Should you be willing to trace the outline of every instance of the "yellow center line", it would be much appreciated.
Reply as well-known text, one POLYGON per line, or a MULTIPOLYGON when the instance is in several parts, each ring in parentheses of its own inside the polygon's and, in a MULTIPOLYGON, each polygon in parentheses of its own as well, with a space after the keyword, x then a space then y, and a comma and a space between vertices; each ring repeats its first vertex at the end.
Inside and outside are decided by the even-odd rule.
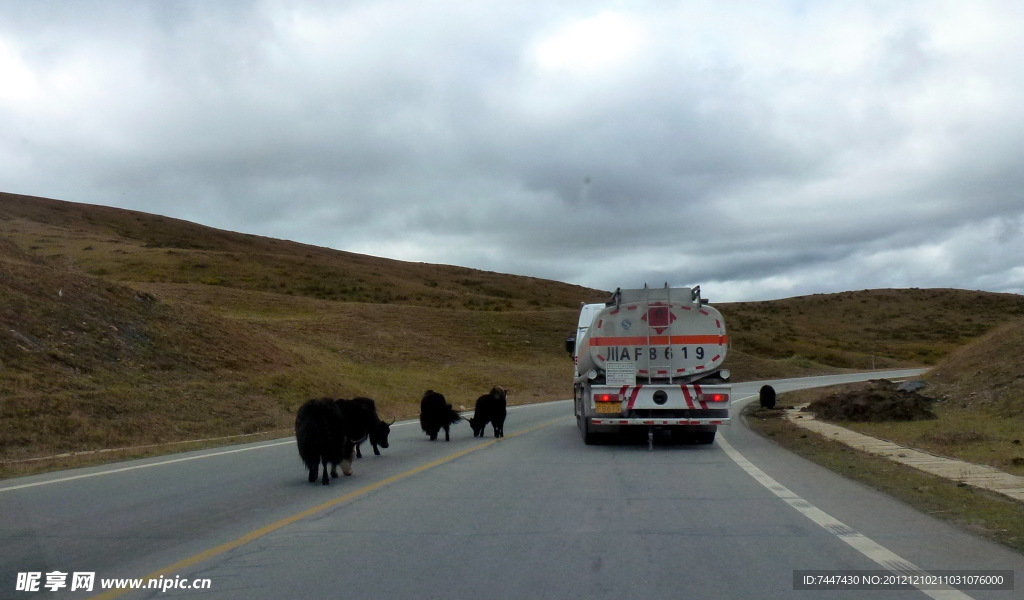
MULTIPOLYGON (((492 445, 505 439, 520 436, 551 425, 566 418, 562 417, 503 437, 493 439, 376 482, 252 531, 236 539, 201 552, 144 576, 140 579, 145 581, 178 572, 198 563, 237 548, 284 527, 333 507, 347 502, 395 482, 438 466, 492 445)), ((118 597, 132 590, 126 589, 112 589, 92 597, 91 600, 107 600, 118 597)))

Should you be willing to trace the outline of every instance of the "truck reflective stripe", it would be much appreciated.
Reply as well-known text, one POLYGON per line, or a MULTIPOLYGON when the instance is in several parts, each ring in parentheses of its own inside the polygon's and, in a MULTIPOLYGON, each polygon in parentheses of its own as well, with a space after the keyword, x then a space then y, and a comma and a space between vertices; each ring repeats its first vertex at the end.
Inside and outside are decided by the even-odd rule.
POLYGON ((724 345, 728 343, 728 335, 712 335, 649 336, 620 336, 590 337, 588 346, 595 347, 665 345, 724 345))
POLYGON ((684 385, 680 385, 681 389, 684 396, 685 401, 689 409, 694 409, 696 408, 693 402, 688 386, 684 385))
MULTIPOLYGON (((703 398, 703 392, 699 384, 694 384, 693 386, 694 390, 698 397, 703 398)), ((701 400, 699 402, 701 409, 707 410, 708 407, 705 401, 701 400)))
POLYGON ((642 385, 636 386, 630 395, 627 404, 627 409, 631 410, 636 402, 638 395, 642 385))
MULTIPOLYGON (((666 419, 659 421, 654 419, 653 423, 671 426, 673 425, 684 426, 709 425, 725 425, 731 422, 729 419, 666 419)), ((645 419, 613 419, 591 418, 589 422, 593 425, 650 425, 652 421, 645 419)))
MULTIPOLYGON (((703 400, 698 400, 695 402, 694 397, 691 393, 691 386, 681 385, 680 387, 687 405, 688 409, 695 409, 698 407, 704 410, 708 410, 708 404, 703 400)), ((701 398, 703 393, 699 385, 695 384, 692 387, 692 393, 701 398)))

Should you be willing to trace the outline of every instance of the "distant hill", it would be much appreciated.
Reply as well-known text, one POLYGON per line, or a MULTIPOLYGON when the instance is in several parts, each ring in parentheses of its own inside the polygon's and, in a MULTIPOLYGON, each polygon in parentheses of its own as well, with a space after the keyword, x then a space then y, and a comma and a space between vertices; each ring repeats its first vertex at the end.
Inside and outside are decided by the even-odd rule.
POLYGON ((502 274, 454 266, 404 262, 275 239, 220 230, 172 218, 121 209, 0 193, 0 232, 37 256, 61 259, 86 274, 115 281, 137 283, 196 284, 338 301, 413 305, 440 308, 480 310, 532 310, 540 308, 576 308, 583 297, 609 294, 573 285, 529 277, 502 274))
MULTIPOLYGON (((571 364, 561 341, 575 327, 579 303, 603 301, 610 292, 545 280, 451 266, 397 261, 217 229, 141 212, 0 193, 0 460, 76 451, 291 428, 297 404, 310 397, 367 395, 376 398, 385 417, 411 417, 417 413, 419 396, 429 387, 444 392, 454 404, 470 407, 473 399, 494 385, 508 387, 513 404, 570 397, 571 364)), ((872 290, 759 302, 720 304, 734 344, 726 363, 737 380, 815 374, 845 369, 932 364, 1000 324, 1024 314, 1024 297, 957 290, 872 290)))
POLYGON ((408 417, 417 413, 419 397, 428 386, 445 392, 455 404, 467 404, 494 385, 510 387, 513 403, 565 397, 571 368, 561 341, 574 324, 578 303, 608 293, 562 283, 451 266, 407 263, 225 231, 145 213, 0 193, 0 459, 291 428, 296 405, 310 397, 367 395, 376 398, 384 415, 408 417))
POLYGON ((997 326, 1024 317, 1024 296, 1019 295, 949 289, 921 289, 913 288, 852 291, 833 294, 821 294, 761 302, 728 303, 716 305, 727 320, 734 347, 755 356, 797 362, 808 360, 814 363, 860 370, 910 365, 932 366, 953 351, 963 347, 997 326))

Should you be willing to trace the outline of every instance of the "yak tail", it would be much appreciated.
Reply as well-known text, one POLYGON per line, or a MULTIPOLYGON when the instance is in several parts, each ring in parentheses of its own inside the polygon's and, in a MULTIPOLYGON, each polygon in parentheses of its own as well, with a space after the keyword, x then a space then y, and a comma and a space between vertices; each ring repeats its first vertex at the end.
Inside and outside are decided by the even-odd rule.
POLYGON ((298 449, 300 457, 307 470, 319 469, 321 462, 321 452, 320 448, 304 440, 298 444, 298 449))
POLYGON ((459 412, 455 410, 449 405, 448 410, 449 412, 447 420, 450 424, 455 424, 464 418, 459 412))

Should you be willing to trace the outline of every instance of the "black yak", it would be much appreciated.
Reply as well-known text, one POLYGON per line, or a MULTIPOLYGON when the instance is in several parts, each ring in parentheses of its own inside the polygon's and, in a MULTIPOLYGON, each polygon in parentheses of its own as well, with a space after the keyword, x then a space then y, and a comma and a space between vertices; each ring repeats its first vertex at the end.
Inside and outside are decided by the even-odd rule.
POLYGON ((301 458, 309 472, 308 482, 316 482, 321 464, 323 468, 322 485, 329 485, 328 464, 331 476, 337 477, 336 465, 340 463, 346 454, 346 441, 342 413, 334 399, 322 398, 307 401, 298 410, 296 415, 295 430, 298 449, 301 458))
POLYGON ((759 395, 760 406, 763 408, 774 409, 776 403, 776 391, 771 385, 764 385, 760 388, 759 395))
MULTIPOLYGON (((356 397, 350 401, 362 407, 365 413, 365 417, 369 420, 370 425, 367 437, 373 449, 374 454, 380 456, 379 448, 388 448, 389 444, 388 439, 390 431, 390 426, 395 422, 388 423, 380 419, 376 410, 375 403, 372 399, 365 397, 356 397)), ((360 440, 356 441, 355 448, 357 458, 362 458, 360 447, 361 443, 367 439, 365 438, 360 440)))
POLYGON ((491 422, 495 439, 503 436, 503 427, 507 412, 506 403, 506 391, 499 387, 494 387, 488 394, 480 396, 476 402, 474 415, 469 421, 474 433, 474 437, 483 437, 486 425, 491 422))
MULTIPOLYGON (((352 462, 355 454, 355 450, 358 443, 368 438, 379 420, 376 415, 375 409, 371 411, 366 401, 373 402, 369 399, 342 399, 334 400, 342 418, 341 424, 344 435, 344 450, 341 459, 342 472, 347 476, 352 475, 352 462)), ((333 476, 337 475, 332 471, 333 476)))
POLYGON ((462 417, 452 407, 443 395, 432 390, 427 390, 421 399, 420 422, 422 430, 429 436, 430 440, 436 440, 441 429, 445 431, 445 441, 450 441, 449 429, 451 425, 457 423, 462 417))

